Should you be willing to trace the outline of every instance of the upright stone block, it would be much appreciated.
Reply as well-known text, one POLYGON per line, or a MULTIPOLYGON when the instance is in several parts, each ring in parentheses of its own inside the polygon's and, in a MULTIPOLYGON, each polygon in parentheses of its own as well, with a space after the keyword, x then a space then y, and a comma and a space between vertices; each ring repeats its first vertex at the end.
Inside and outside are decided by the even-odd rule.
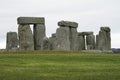
POLYGON ((87 50, 94 50, 95 48, 95 36, 92 34, 88 34, 86 37, 87 50))
POLYGON ((34 35, 34 46, 35 50, 41 50, 41 46, 43 41, 43 38, 46 37, 45 29, 45 25, 41 24, 35 24, 33 29, 34 35))
POLYGON ((29 25, 19 25, 18 31, 19 39, 19 50, 34 50, 34 42, 32 32, 29 25))
POLYGON ((85 35, 81 33, 78 33, 78 50, 85 50, 85 35))
POLYGON ((50 50, 50 42, 48 38, 46 37, 44 37, 43 40, 41 48, 43 50, 50 50))
POLYGON ((101 50, 110 50, 111 48, 111 38, 110 31, 111 31, 109 27, 101 27, 101 30, 99 31, 98 42, 98 49, 101 50))
POLYGON ((61 27, 57 29, 56 34, 56 49, 54 50, 70 50, 70 41, 69 39, 70 35, 69 37, 70 30, 69 32, 69 27, 61 27))
POLYGON ((18 40, 17 33, 15 32, 8 32, 7 35, 6 48, 6 50, 9 50, 7 51, 12 50, 17 50, 18 48, 18 40))
POLYGON ((96 38, 96 42, 95 46, 96 44, 95 49, 98 50, 98 45, 99 39, 99 35, 97 33, 96 38))
POLYGON ((68 28, 70 29, 70 49, 73 50, 78 50, 78 35, 77 28, 73 28, 72 27, 68 28))
POLYGON ((52 34, 52 37, 49 38, 50 42, 50 50, 55 50, 56 48, 56 34, 52 34))

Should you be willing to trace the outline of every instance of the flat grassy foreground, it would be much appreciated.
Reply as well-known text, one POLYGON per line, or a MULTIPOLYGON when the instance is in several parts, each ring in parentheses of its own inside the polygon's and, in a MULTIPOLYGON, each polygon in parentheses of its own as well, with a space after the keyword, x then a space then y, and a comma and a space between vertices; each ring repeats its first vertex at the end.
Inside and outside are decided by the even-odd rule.
POLYGON ((97 54, 93 53, 84 53, 76 51, 37 51, 34 51, 30 52, 1 52, 0 55, 0 80, 120 80, 120 55, 118 54, 105 54, 101 53, 97 54))

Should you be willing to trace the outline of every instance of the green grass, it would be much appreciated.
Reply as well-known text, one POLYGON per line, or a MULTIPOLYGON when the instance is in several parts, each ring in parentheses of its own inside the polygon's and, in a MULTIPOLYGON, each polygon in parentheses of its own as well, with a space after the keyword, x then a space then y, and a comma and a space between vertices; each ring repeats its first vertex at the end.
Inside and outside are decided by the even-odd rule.
POLYGON ((37 51, 28 52, 30 51, 26 52, 2 52, 0 55, 0 80, 120 80, 120 55, 118 54, 102 54, 88 53, 84 53, 77 51, 37 51))

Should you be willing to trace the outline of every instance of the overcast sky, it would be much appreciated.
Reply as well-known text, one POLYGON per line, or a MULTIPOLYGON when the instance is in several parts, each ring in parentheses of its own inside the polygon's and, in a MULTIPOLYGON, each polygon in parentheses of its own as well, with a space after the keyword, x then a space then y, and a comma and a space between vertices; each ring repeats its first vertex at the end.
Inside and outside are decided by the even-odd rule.
POLYGON ((95 35, 96 34, 99 32, 101 26, 108 26, 111 28, 112 42, 112 47, 120 47, 120 0, 1 0, 0 5, 0 48, 5 48, 6 38, 6 33, 10 31, 13 31, 18 32, 17 17, 22 16, 45 17, 46 23, 46 32, 47 36, 51 36, 52 33, 55 33, 57 28, 58 28, 57 23, 57 22, 62 20, 73 21, 79 23, 78 32, 87 31, 94 31, 95 35))

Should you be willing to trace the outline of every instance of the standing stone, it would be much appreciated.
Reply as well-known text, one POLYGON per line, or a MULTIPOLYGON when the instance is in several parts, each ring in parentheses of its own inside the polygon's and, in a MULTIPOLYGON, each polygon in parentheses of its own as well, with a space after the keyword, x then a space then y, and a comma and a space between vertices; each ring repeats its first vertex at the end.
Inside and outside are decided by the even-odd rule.
POLYGON ((46 36, 45 31, 45 25, 43 24, 35 24, 33 29, 34 35, 34 46, 35 50, 41 50, 41 46, 43 41, 43 38, 46 36))
POLYGON ((52 34, 52 37, 49 38, 50 42, 50 50, 55 50, 56 48, 56 34, 52 34))
POLYGON ((70 35, 69 37, 70 30, 69 32, 69 27, 61 27, 57 29, 56 34, 56 49, 54 50, 70 50, 70 41, 69 39, 70 35))
POLYGON ((9 50, 7 51, 12 50, 17 50, 18 48, 18 42, 17 33, 15 32, 8 32, 7 35, 6 48, 6 50, 9 50))
POLYGON ((78 50, 78 35, 77 28, 74 28, 70 27, 70 49, 73 50, 78 50))
POLYGON ((41 48, 43 50, 50 50, 50 42, 48 38, 46 37, 44 37, 43 40, 41 48))
POLYGON ((19 39, 19 50, 34 50, 34 42, 32 32, 29 25, 25 24, 27 25, 19 25, 18 31, 19 39))
POLYGON ((85 50, 85 35, 81 34, 83 33, 78 33, 78 50, 85 50))
POLYGON ((86 38, 87 50, 94 50, 95 48, 95 36, 93 35, 88 35, 86 38))
POLYGON ((89 32, 88 34, 87 32, 86 39, 87 50, 91 50, 95 49, 95 35, 94 37, 93 32, 89 32))
POLYGON ((110 31, 111 31, 109 27, 101 27, 101 30, 99 31, 98 42, 98 49, 101 50, 110 50, 111 48, 111 40, 110 31))
POLYGON ((96 38, 96 44, 95 49, 98 50, 98 45, 99 39, 99 35, 97 33, 96 38))
POLYGON ((53 50, 53 37, 49 37, 50 45, 50 50, 53 50))

